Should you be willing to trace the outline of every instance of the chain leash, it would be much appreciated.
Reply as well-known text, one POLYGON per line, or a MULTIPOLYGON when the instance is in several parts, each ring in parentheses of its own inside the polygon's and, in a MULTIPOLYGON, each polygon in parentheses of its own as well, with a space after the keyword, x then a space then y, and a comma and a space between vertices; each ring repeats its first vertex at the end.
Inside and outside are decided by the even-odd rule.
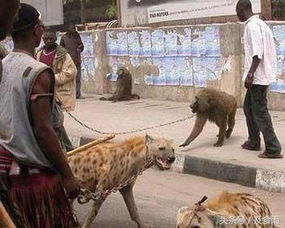
MULTIPOLYGON (((148 163, 143 169, 139 171, 134 175, 118 186, 116 186, 111 189, 99 192, 93 192, 88 189, 81 188, 79 196, 78 195, 77 200, 79 204, 83 204, 87 203, 91 200, 95 201, 106 197, 111 193, 115 193, 135 181, 140 174, 141 176, 143 172, 151 166, 152 166, 153 162, 152 161, 148 161, 148 163)), ((66 111, 70 117, 84 127, 94 132, 101 134, 107 135, 112 134, 117 135, 121 135, 134 133, 157 128, 185 121, 194 117, 195 115, 190 116, 174 121, 169 122, 164 124, 160 124, 155 126, 143 128, 135 130, 130 131, 118 132, 110 133, 98 130, 95 129, 87 125, 81 121, 76 117, 70 113, 71 112, 66 111)))
MULTIPOLYGON (((111 189, 99 192, 93 192, 88 189, 81 188, 79 196, 78 195, 77 200, 79 204, 83 204, 87 203, 91 200, 95 201, 108 196, 109 194, 114 193, 115 193, 135 181, 137 177, 143 173, 148 168, 153 165, 153 161, 148 161, 148 164, 134 175, 118 186, 116 186, 111 189)), ((94 132, 105 135, 111 135, 109 134, 117 135, 121 135, 134 133, 141 132, 147 130, 158 128, 165 126, 171 125, 179 122, 183 122, 189 119, 191 119, 196 115, 193 115, 180 119, 166 123, 150 127, 147 127, 135 130, 119 132, 115 132, 111 133, 95 129, 95 128, 89 126, 81 121, 75 116, 65 109, 64 109, 69 116, 74 120, 84 127, 94 132)))
POLYGON ((143 172, 147 169, 153 165, 153 162, 150 160, 146 166, 144 166, 144 168, 140 170, 134 175, 121 184, 117 186, 116 186, 111 189, 99 192, 93 192, 88 189, 84 189, 82 188, 78 197, 77 196, 77 200, 79 204, 83 204, 87 203, 91 200, 95 201, 108 196, 109 194, 114 193, 115 193, 120 190, 132 183, 136 180, 138 176, 142 175, 143 172))
POLYGON ((87 125, 81 121, 75 116, 69 112, 67 110, 67 114, 74 120, 84 127, 94 132, 101 134, 107 135, 111 134, 118 135, 122 135, 136 133, 152 129, 154 129, 170 125, 180 122, 183 122, 189 119, 191 119, 196 115, 193 115, 180 119, 166 123, 157 125, 150 127, 141 128, 136 130, 127 131, 119 132, 112 132, 112 133, 99 130, 96 129, 87 125))

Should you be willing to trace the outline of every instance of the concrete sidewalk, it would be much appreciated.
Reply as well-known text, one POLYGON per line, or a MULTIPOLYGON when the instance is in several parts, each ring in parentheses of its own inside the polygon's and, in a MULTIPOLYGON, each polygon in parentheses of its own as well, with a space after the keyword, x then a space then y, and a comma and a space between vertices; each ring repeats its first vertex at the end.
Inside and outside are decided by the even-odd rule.
MULTIPOLYGON (((188 136, 194 124, 195 118, 170 125, 136 133, 116 136, 115 140, 121 140, 135 135, 147 133, 151 135, 173 139, 176 150, 177 158, 172 170, 228 182, 236 183, 247 186, 254 187, 274 192, 281 192, 285 193, 285 159, 261 159, 256 156, 260 153, 258 152, 243 150, 240 145, 247 139, 247 131, 245 122, 245 118, 241 109, 239 109, 236 118, 236 124, 231 138, 225 141, 224 147, 217 148, 212 146, 217 140, 216 136, 218 129, 215 124, 208 122, 200 136, 191 144, 187 147, 182 149, 178 147, 188 136)), ((113 103, 109 102, 99 101, 97 96, 93 96, 82 100, 77 100, 76 110, 71 113, 87 125, 99 130, 107 132, 121 132, 135 130, 158 125, 177 120, 192 115, 190 111, 188 103, 183 103, 143 99, 126 102, 113 103)), ((102 136, 85 128, 75 121, 65 113, 65 126, 68 132, 76 146, 86 143, 88 139, 97 138, 102 136)), ((285 147, 285 134, 284 130, 285 122, 285 112, 270 111, 276 133, 284 149, 285 147)))

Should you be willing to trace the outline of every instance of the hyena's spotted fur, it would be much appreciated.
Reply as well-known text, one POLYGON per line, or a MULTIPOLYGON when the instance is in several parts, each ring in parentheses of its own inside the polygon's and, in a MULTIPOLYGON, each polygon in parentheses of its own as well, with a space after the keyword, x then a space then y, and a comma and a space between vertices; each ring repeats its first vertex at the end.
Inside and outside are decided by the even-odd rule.
POLYGON ((267 204, 260 199, 250 194, 244 193, 229 193, 225 192, 213 199, 208 201, 207 205, 198 205, 192 208, 186 207, 181 208, 178 213, 177 218, 176 228, 247 228, 275 228, 274 219, 267 204))
MULTIPOLYGON (((95 146, 68 158, 69 164, 74 174, 80 182, 82 188, 88 189, 93 192, 98 191, 110 190, 124 182, 144 168, 147 168, 155 164, 162 169, 169 169, 175 158, 174 150, 169 141, 162 138, 153 138, 147 135, 146 136, 132 138, 121 143, 103 143, 95 146)), ((139 228, 143 228, 148 227, 141 222, 135 203, 132 190, 135 180, 134 182, 120 190, 131 217, 137 224, 139 228)), ((93 206, 90 211, 84 223, 83 227, 89 227, 96 216, 100 208, 106 197, 102 197, 101 199, 93 202, 93 206)))

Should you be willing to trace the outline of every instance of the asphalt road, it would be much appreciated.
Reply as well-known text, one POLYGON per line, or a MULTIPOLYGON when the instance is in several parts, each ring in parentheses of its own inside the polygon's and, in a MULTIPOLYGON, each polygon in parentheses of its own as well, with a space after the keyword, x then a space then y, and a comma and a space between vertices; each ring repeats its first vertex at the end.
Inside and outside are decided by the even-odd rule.
MULTIPOLYGON (((247 192, 259 197, 269 204, 274 216, 278 217, 280 221, 279 227, 285 227, 285 194, 272 193, 261 190, 241 186, 234 184, 221 182, 200 177, 188 175, 167 171, 160 171, 153 169, 149 169, 140 176, 135 185, 134 193, 137 206, 139 210, 142 221, 146 223, 151 224, 156 228, 166 228, 175 227, 176 213, 180 207, 193 204, 201 199, 205 195, 209 197, 214 196, 223 191, 236 192, 247 192)), ((136 224, 130 219, 127 209, 121 196, 118 192, 109 196, 102 206, 96 219, 91 227, 102 228, 137 228, 136 224)), ((76 213, 80 222, 82 222, 91 204, 80 205, 75 204, 76 213)))

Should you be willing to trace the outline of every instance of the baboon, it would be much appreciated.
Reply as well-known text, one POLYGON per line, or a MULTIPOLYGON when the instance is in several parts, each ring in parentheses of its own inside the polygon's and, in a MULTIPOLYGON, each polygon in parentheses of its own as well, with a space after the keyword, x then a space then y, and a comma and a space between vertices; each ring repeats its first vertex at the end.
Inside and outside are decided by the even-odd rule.
POLYGON ((234 96, 233 96, 221 91, 206 88, 199 92, 195 98, 194 102, 190 106, 193 113, 197 113, 195 124, 191 133, 184 143, 179 146, 184 147, 190 144, 202 131, 207 119, 210 121, 215 123, 219 127, 218 140, 213 146, 219 147, 223 145, 225 136, 228 138, 230 137, 234 127, 235 123, 235 118, 237 106, 237 102, 234 96), (228 124, 228 129, 226 128, 228 124))
POLYGON ((101 97, 100 100, 106 100, 115 102, 120 101, 125 101, 133 99, 140 99, 140 97, 136 94, 132 94, 132 76, 129 71, 125 68, 124 67, 120 67, 117 72, 118 77, 116 82, 116 86, 117 86, 116 90, 112 96, 108 98, 104 97, 101 97))

